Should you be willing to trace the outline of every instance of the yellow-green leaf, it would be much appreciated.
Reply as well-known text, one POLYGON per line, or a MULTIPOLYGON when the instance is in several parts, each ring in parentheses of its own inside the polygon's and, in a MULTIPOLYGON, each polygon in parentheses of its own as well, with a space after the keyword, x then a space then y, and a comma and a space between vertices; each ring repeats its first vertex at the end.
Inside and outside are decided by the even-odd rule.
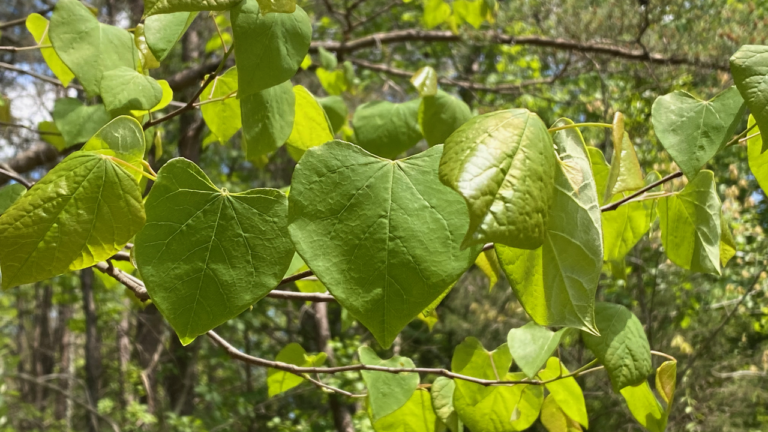
POLYGON ((332 128, 329 120, 322 107, 311 93, 304 86, 298 85, 293 87, 295 99, 295 117, 292 129, 286 143, 289 155, 295 160, 299 161, 307 150, 333 140, 332 128))
MULTIPOLYGON (((64 63, 56 52, 52 47, 40 48, 40 50, 44 60, 56 77, 61 81, 65 89, 75 76, 69 68, 64 63)), ((49 34, 49 21, 41 15, 36 13, 32 13, 27 17, 26 24, 27 29, 33 36, 37 45, 51 45, 49 34)))

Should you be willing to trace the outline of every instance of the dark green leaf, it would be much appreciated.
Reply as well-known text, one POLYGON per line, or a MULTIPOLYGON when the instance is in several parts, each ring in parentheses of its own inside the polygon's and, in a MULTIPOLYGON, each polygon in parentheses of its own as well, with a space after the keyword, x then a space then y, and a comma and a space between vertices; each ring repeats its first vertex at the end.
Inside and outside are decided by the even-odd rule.
POLYGON ((0 215, 7 211, 16 201, 24 195, 27 191, 26 187, 17 183, 15 183, 10 185, 0 188, 0 215))
POLYGON ((56 100, 54 107, 53 116, 55 124, 58 129, 61 133, 64 140, 68 146, 85 142, 89 139, 105 125, 110 121, 111 117, 102 104, 90 106, 85 106, 80 100, 73 98, 61 98, 56 100))
POLYGON ((144 22, 144 31, 146 43, 156 59, 161 61, 169 54, 171 50, 191 24, 197 15, 197 12, 178 12, 172 13, 148 16, 144 22))
POLYGON ((441 90, 437 92, 435 96, 424 96, 420 105, 418 117, 420 127, 427 142, 430 146, 445 143, 449 136, 472 117, 469 107, 461 100, 441 90))
POLYGON ((418 123, 418 112, 421 101, 417 99, 402 103, 393 103, 386 101, 376 101, 366 103, 358 107, 354 114, 352 122, 358 144, 369 152, 386 158, 393 159, 415 145, 421 140, 422 136, 418 123))
POLYGON ((287 141, 290 136, 294 124, 296 99, 290 80, 281 84, 240 99, 243 130, 243 143, 247 158, 252 161, 275 151, 287 141))

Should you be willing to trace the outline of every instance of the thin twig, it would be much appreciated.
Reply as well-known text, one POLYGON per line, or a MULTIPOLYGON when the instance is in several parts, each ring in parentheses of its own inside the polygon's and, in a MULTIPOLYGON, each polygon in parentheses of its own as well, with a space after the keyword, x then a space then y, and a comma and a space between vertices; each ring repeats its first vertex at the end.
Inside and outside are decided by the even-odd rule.
POLYGON ((33 46, 16 47, 14 46, 0 46, 0 51, 17 52, 31 50, 46 48, 50 48, 53 46, 51 45, 35 45, 33 46))
MULTIPOLYGON (((57 79, 43 75, 17 67, 8 63, 0 62, 0 68, 24 74, 28 75, 46 82, 58 86, 65 87, 62 82, 57 79)), ((72 88, 80 90, 83 90, 83 87, 73 84, 69 84, 66 88, 72 88)))
POLYGON ((46 135, 61 136, 61 133, 57 132, 45 131, 40 130, 24 125, 19 124, 0 121, 0 126, 7 127, 12 127, 25 129, 36 133, 40 135, 46 135))
POLYGON ((4 175, 9 178, 24 186, 25 188, 29 189, 34 185, 19 174, 14 171, 11 171, 7 169, 0 168, 0 174, 4 175))
MULTIPOLYGON (((0 31, 7 28, 11 28, 17 26, 26 24, 27 16, 20 18, 5 22, 0 23, 0 31)), ((35 12, 33 12, 42 15, 48 14, 49 12, 53 11, 54 7, 52 6, 45 9, 35 12)))
POLYGON ((677 171, 661 179, 646 186, 630 195, 612 203, 606 205, 600 208, 601 212, 606 212, 613 211, 617 209, 622 205, 634 199, 648 191, 653 189, 676 178, 682 177, 683 174, 682 171, 677 171))

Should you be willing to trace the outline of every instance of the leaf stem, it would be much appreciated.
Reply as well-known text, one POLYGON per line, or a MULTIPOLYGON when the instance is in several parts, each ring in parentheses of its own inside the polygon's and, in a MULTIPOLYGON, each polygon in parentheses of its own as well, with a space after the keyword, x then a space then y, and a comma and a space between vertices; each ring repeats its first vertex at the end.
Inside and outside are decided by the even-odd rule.
POLYGON ((140 174, 153 181, 157 181, 157 177, 145 172, 144 170, 139 168, 134 165, 114 156, 107 156, 108 159, 125 167, 140 173, 140 174))
POLYGON ((142 164, 153 176, 157 177, 157 173, 153 170, 151 166, 147 161, 143 160, 142 159, 142 164))
POLYGON ((592 127, 613 128, 613 124, 601 123, 576 123, 578 124, 573 124, 561 126, 548 129, 549 132, 554 132, 567 129, 585 127, 592 127))
POLYGON ((218 98, 210 99, 198 102, 194 104, 195 107, 199 107, 206 104, 223 101, 233 97, 236 97, 237 93, 237 90, 235 90, 224 96, 218 98))
POLYGON ((750 135, 740 139, 739 140, 738 142, 740 143, 748 141, 748 140, 756 137, 761 135, 761 132, 757 132, 757 133, 750 135))
POLYGON ((755 124, 750 127, 736 136, 725 145, 724 148, 729 147, 737 143, 746 135, 753 129, 758 125, 756 124, 755 124))

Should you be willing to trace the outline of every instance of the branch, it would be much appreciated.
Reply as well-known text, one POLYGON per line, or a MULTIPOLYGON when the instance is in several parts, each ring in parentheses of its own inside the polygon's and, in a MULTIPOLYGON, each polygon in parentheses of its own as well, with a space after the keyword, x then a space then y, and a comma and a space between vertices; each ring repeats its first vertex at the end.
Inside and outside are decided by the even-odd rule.
MULTIPOLYGON (((7 22, 0 23, 0 30, 17 26, 25 24, 27 17, 15 19, 7 22)), ((45 9, 35 12, 41 15, 44 15, 52 11, 53 11, 54 7, 50 7, 45 9)))
MULTIPOLYGON (((4 69, 28 75, 46 82, 55 85, 62 87, 65 87, 62 82, 57 79, 30 71, 23 69, 17 67, 8 63, 0 62, 0 69, 4 69)), ((69 84, 66 88, 72 88, 80 90, 84 90, 81 86, 74 84, 69 84)))
POLYGON ((616 210, 617 208, 631 200, 636 198, 644 193, 653 189, 676 178, 682 177, 683 174, 682 171, 677 171, 657 181, 652 183, 637 191, 617 201, 604 206, 600 208, 601 212, 607 212, 616 210))
POLYGON ((22 185, 27 189, 30 189, 33 185, 33 184, 14 171, 4 169, 0 166, 0 174, 1 174, 13 180, 22 185))
POLYGON ((6 122, 4 121, 0 121, 0 126, 7 127, 22 128, 36 133, 40 135, 46 135, 61 136, 61 133, 57 132, 45 131, 40 130, 24 125, 6 122))

